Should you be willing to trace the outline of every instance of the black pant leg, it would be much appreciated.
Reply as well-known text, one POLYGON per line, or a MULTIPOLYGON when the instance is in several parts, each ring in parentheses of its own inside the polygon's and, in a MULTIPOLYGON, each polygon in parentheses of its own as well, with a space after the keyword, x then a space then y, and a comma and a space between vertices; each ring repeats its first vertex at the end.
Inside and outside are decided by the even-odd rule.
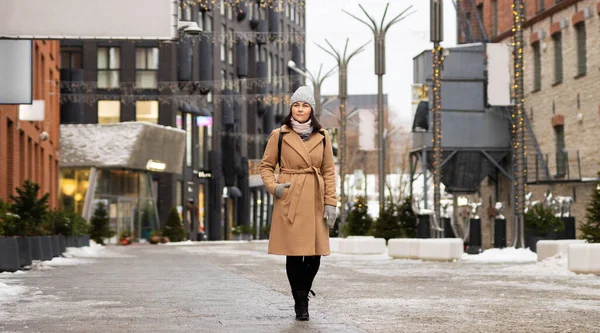
POLYGON ((312 284, 319 269, 321 256, 306 256, 308 257, 304 257, 305 279, 305 283, 307 290, 311 290, 312 284))
POLYGON ((286 270, 288 278, 292 291, 297 290, 301 290, 305 289, 305 272, 303 260, 303 256, 286 256, 286 270))

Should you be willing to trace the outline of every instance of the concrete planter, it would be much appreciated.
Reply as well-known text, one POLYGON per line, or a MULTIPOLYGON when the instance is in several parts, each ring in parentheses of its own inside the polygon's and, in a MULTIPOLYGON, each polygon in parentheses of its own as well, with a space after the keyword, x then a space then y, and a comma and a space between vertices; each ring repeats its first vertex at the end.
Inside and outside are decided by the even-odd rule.
POLYGON ((50 236, 41 236, 40 239, 41 239, 42 249, 43 256, 41 260, 49 260, 53 259, 52 240, 50 236))
POLYGON ((339 240, 339 252, 345 254, 382 254, 386 252, 386 243, 385 239, 381 238, 375 238, 372 236, 351 236, 339 240))
POLYGON ((568 254, 568 249, 571 244, 583 244, 586 242, 583 240, 567 239, 569 240, 541 240, 537 242, 536 246, 538 261, 541 261, 547 258, 555 256, 560 253, 564 254, 568 254))
POLYGON ((56 257, 60 256, 60 251, 58 241, 58 236, 52 235, 54 236, 49 236, 51 239, 51 246, 52 256, 53 258, 56 257))
POLYGON ((424 239, 420 240, 419 251, 419 259, 435 261, 450 261, 460 259, 463 254, 463 243, 462 239, 454 238, 443 238, 439 239, 424 239))
POLYGON ((89 235, 84 235, 86 236, 78 236, 77 239, 77 246, 75 247, 81 247, 90 246, 90 239, 89 235))
POLYGON ((33 236, 35 237, 29 237, 30 241, 31 252, 32 256, 32 260, 49 260, 46 258, 50 255, 44 252, 43 242, 42 237, 38 236, 33 236))
POLYGON ((570 271, 580 274, 591 274, 600 275, 600 243, 598 244, 572 244, 568 246, 568 266, 570 271))
POLYGON ((388 255, 394 258, 405 259, 419 259, 419 251, 421 239, 402 238, 397 239, 388 239, 388 255))
POLYGON ((11 238, 0 238, 0 272, 13 272, 19 270, 21 267, 19 255, 19 248, 18 243, 16 238, 9 237, 11 238))
POLYGON ((63 235, 59 236, 58 237, 58 241, 60 252, 61 254, 66 252, 66 241, 65 236, 61 236, 63 235))
POLYGON ((32 264, 31 241, 32 240, 28 237, 18 237, 17 240, 19 252, 20 263, 21 267, 28 266, 32 264))
POLYGON ((65 236, 65 246, 68 247, 76 247, 76 237, 72 236, 65 236))

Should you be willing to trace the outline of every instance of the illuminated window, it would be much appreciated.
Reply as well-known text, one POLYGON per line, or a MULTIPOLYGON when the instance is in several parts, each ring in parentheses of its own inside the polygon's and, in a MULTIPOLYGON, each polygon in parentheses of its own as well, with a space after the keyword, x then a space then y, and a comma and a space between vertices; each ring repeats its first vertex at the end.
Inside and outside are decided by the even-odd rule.
POLYGON ((159 106, 158 101, 136 101, 136 121, 140 121, 147 122, 155 124, 158 124, 159 106))
POLYGON ((103 124, 116 123, 120 122, 120 112, 121 114, 120 105, 120 101, 98 101, 98 124, 103 124))

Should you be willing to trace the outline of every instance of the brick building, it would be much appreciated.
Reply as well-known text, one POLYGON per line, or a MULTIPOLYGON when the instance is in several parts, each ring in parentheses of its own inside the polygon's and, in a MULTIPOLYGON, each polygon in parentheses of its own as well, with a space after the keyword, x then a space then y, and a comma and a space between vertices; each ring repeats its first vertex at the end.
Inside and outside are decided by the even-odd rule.
MULTIPOLYGON (((528 186, 526 190, 533 193, 533 200, 543 200, 543 195, 548 189, 556 196, 572 196, 574 201, 571 211, 579 226, 585 217, 585 212, 600 166, 599 144, 596 129, 600 124, 600 97, 596 92, 600 77, 600 54, 594 52, 600 40, 600 0, 525 0, 526 20, 524 25, 525 85, 525 108, 530 127, 526 150, 527 158, 528 186)), ((487 41, 512 45, 512 0, 478 0, 474 11, 471 1, 460 1, 458 9, 458 37, 461 42, 487 41), (485 26, 485 35, 480 28, 485 26)), ((505 202, 506 212, 510 211, 510 181, 504 178, 499 187, 499 198, 505 202)), ((484 181, 480 193, 485 206, 495 190, 484 181)), ((491 221, 484 221, 484 246, 492 241, 491 221)))
POLYGON ((59 114, 60 92, 58 88, 60 58, 59 41, 34 40, 32 48, 33 52, 33 100, 45 100, 44 121, 19 121, 19 105, 0 105, 0 199, 7 201, 10 195, 16 193, 15 188, 20 187, 25 180, 30 180, 41 185, 41 192, 50 194, 49 204, 53 209, 58 206, 59 135, 59 114), (49 136, 40 135, 45 131, 49 136))

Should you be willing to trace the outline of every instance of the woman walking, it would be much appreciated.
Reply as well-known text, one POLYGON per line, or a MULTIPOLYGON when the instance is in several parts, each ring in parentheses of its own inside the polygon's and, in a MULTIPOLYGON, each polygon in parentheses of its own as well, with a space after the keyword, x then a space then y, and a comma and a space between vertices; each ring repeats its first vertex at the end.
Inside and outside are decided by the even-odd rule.
POLYGON ((302 86, 292 95, 289 115, 284 119, 284 125, 272 132, 268 141, 260 167, 261 177, 269 192, 275 196, 268 250, 269 254, 286 255, 286 270, 295 304, 296 320, 309 321, 308 304, 309 292, 313 294, 311 287, 320 265, 321 256, 330 254, 328 229, 333 227, 336 217, 336 185, 333 152, 331 142, 327 132, 322 128, 314 114, 315 102, 312 90, 306 86, 302 86), (275 174, 276 165, 279 165, 279 174, 275 174))

